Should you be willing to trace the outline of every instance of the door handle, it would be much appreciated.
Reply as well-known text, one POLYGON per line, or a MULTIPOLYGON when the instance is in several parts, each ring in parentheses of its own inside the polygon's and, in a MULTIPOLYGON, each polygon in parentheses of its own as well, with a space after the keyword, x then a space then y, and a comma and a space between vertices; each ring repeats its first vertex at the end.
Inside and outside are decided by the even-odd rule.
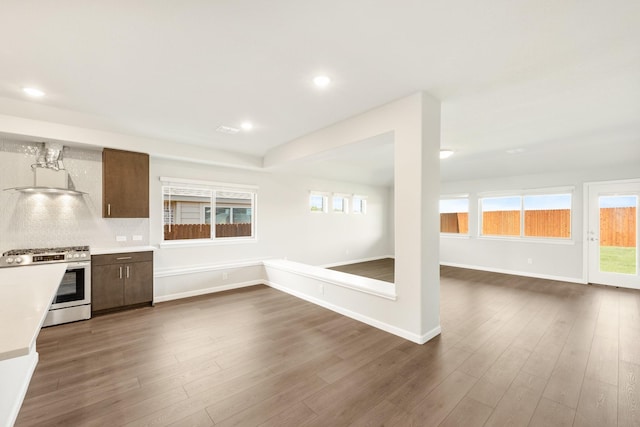
POLYGON ((111 216, 111 206, 109 203, 107 207, 108 213, 107 217, 108 216, 111 216))
POLYGON ((122 279, 123 277, 123 273, 122 266, 120 266, 119 269, 119 279, 122 279))
POLYGON ((588 239, 591 241, 598 241, 598 238, 592 237, 588 239))
POLYGON ((126 268, 126 278, 130 278, 130 266, 127 265, 126 268))

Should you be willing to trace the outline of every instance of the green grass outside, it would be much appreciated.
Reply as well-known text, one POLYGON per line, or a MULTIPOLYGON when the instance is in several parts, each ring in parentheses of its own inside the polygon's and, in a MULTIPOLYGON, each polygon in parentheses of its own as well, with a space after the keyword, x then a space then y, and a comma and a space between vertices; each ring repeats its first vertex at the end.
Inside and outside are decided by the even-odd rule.
POLYGON ((611 272, 629 274, 636 274, 636 248, 601 246, 600 249, 600 270, 603 272, 611 272))

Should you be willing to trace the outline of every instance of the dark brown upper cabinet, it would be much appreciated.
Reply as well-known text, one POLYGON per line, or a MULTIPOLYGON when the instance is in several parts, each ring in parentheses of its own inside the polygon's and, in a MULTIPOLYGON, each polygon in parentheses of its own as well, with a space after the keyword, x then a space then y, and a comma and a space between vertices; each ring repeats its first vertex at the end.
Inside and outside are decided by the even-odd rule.
POLYGON ((149 218, 149 154, 110 149, 104 148, 103 153, 103 218, 149 218))

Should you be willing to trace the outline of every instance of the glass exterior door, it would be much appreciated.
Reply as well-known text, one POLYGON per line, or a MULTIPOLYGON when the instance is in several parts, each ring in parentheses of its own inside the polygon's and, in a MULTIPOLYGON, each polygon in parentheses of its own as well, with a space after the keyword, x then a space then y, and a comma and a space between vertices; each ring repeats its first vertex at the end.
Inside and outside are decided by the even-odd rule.
POLYGON ((640 182, 614 183, 593 184, 589 185, 589 215, 587 239, 589 254, 589 282, 593 283, 602 284, 640 289, 639 242, 639 226, 640 182))

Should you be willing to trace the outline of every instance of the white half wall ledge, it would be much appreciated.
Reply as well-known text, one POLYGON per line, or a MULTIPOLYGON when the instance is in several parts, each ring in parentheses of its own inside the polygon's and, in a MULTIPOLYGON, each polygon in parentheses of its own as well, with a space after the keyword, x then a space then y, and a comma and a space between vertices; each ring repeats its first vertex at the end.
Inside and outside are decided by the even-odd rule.
POLYGON ((262 264, 266 267, 288 272, 301 276, 318 280, 333 285, 380 297, 395 301, 397 297, 395 290, 395 284, 378 280, 350 274, 286 260, 265 260, 262 264))
POLYGON ((273 288, 328 309, 335 312, 392 334, 421 345, 432 339, 440 334, 441 330, 440 326, 437 327, 425 334, 419 335, 378 320, 374 318, 358 313, 328 302, 319 299, 271 281, 267 280, 266 284, 273 288))
MULTIPOLYGON (((203 266, 169 269, 154 274, 155 278, 166 279, 187 275, 201 274, 205 275, 211 272, 227 270, 234 271, 239 271, 250 268, 259 267, 281 271, 290 275, 296 284, 303 278, 316 280, 314 283, 324 283, 365 295, 380 297, 379 301, 393 304, 396 299, 395 284, 304 264, 280 259, 270 259, 259 261, 249 261, 203 266)), ((283 282, 279 282, 265 278, 257 278, 247 281, 224 284, 221 283, 208 287, 154 296, 154 303, 160 303, 180 299, 221 292, 248 287, 265 285, 328 309, 418 344, 424 344, 441 333, 440 325, 421 335, 393 325, 370 316, 311 295, 318 289, 295 289, 283 282)))

